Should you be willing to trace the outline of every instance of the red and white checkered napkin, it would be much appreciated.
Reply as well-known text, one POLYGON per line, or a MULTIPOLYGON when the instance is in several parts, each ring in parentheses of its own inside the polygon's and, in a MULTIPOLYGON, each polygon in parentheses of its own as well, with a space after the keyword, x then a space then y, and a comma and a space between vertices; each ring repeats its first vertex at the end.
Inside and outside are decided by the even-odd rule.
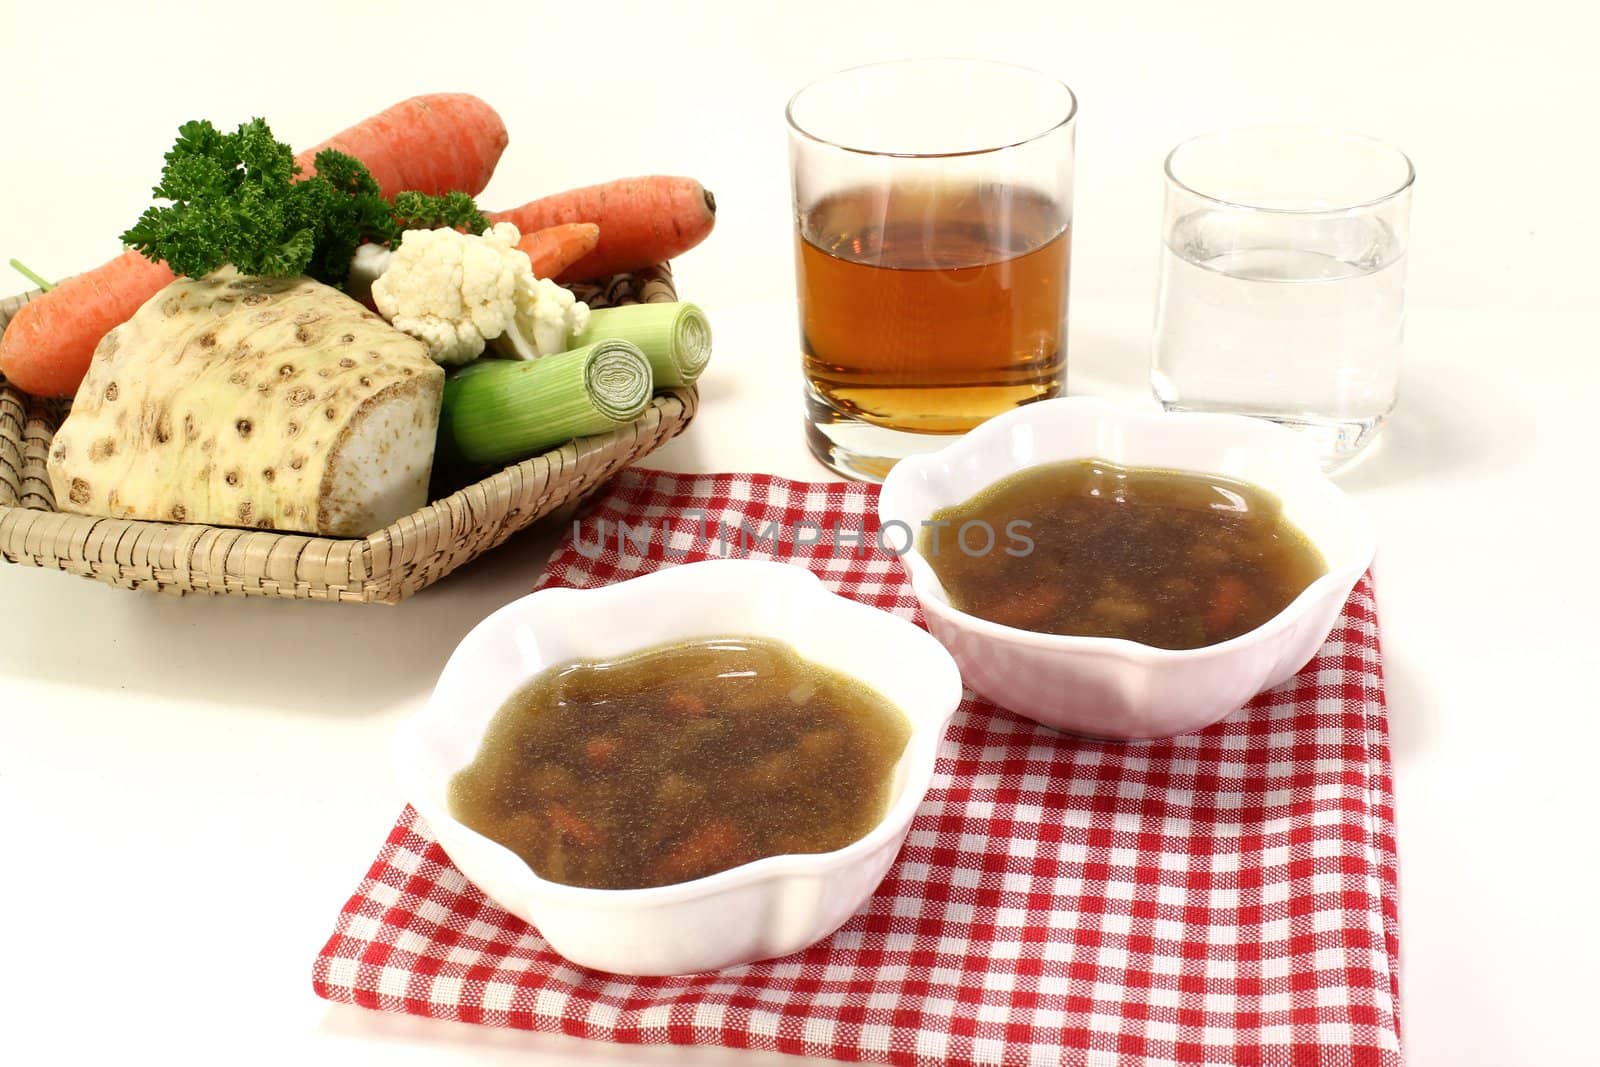
MULTIPOLYGON (((969 697, 958 712, 938 760, 937 773, 896 865, 871 901, 833 937, 791 957, 687 978, 631 979, 585 970, 561 960, 535 930, 491 904, 456 870, 412 810, 404 812, 315 963, 314 986, 326 998, 369 1007, 623 1042, 721 1045, 889 1064, 1116 1064, 1399 1065, 1396 870, 1386 719, 1371 582, 1363 578, 1323 651, 1300 675, 1203 733, 1152 743, 1101 743, 1057 734, 969 697)), ((589 511, 576 542, 569 538, 540 584, 599 586, 677 562, 725 554, 793 557, 813 569, 837 592, 921 620, 897 561, 874 548, 876 488, 852 483, 799 483, 762 475, 681 475, 629 469, 589 511), (810 544, 770 551, 775 534, 810 544), (631 531, 618 549, 617 522, 631 531)))

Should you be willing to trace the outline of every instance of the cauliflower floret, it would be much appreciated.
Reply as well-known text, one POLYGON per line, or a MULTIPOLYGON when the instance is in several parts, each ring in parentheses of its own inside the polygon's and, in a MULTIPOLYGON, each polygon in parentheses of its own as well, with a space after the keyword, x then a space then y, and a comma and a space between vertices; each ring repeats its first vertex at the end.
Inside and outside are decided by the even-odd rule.
POLYGON ((586 304, 577 300, 571 292, 549 279, 537 279, 532 276, 531 271, 519 278, 516 302, 519 334, 531 338, 535 353, 531 355, 518 352, 519 358, 527 359, 568 349, 570 339, 586 328, 590 310, 586 304))
POLYGON ((478 237, 449 229, 409 230, 370 289, 378 310, 396 328, 426 343, 435 361, 447 365, 471 362, 491 344, 498 354, 526 360, 565 350, 573 334, 586 326, 589 308, 555 283, 535 278, 528 256, 515 247, 521 235, 513 224, 497 223, 478 237))

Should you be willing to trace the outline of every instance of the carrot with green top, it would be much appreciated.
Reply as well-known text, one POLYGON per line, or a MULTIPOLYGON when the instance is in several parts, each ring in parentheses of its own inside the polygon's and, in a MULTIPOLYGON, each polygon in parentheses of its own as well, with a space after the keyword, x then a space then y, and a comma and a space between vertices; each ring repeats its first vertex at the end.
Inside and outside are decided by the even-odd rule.
POLYGON ((25 392, 40 396, 73 397, 87 370, 93 351, 105 333, 131 318, 148 299, 176 278, 164 264, 152 262, 136 252, 128 252, 93 270, 63 280, 19 309, 0 336, 0 375, 25 392))

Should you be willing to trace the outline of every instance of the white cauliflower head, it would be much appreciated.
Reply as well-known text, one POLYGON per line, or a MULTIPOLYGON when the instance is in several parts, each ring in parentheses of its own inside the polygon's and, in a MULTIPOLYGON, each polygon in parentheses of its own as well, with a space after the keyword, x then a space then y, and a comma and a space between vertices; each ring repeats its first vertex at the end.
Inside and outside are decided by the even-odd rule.
POLYGON ((446 365, 470 362, 491 345, 502 355, 528 360, 567 349, 570 338, 587 324, 589 308, 553 282, 534 278, 530 258, 516 247, 521 235, 513 224, 498 222, 478 237, 447 229, 406 231, 383 272, 372 285, 372 296, 379 311, 394 327, 423 341, 436 361, 446 365))

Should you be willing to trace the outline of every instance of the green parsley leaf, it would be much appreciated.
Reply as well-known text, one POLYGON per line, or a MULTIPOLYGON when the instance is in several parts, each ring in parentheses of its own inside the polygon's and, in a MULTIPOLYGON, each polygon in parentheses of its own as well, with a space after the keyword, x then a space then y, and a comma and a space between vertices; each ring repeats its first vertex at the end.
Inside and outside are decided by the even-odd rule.
POLYGON ((203 119, 182 124, 172 149, 167 152, 160 182, 152 189, 155 196, 171 203, 148 208, 122 238, 125 244, 187 276, 200 276, 231 262, 243 274, 282 276, 304 273, 331 285, 344 286, 356 248, 365 241, 397 246, 405 229, 449 226, 480 234, 489 224, 469 195, 457 191, 440 196, 403 191, 391 205, 366 167, 354 157, 332 150, 320 151, 315 160, 316 174, 301 181, 291 148, 274 137, 264 120, 255 118, 226 135, 203 119))
POLYGON ((472 197, 456 190, 436 197, 412 191, 398 193, 394 200, 393 211, 400 229, 432 229, 447 227, 481 235, 490 225, 489 221, 479 210, 472 197))

